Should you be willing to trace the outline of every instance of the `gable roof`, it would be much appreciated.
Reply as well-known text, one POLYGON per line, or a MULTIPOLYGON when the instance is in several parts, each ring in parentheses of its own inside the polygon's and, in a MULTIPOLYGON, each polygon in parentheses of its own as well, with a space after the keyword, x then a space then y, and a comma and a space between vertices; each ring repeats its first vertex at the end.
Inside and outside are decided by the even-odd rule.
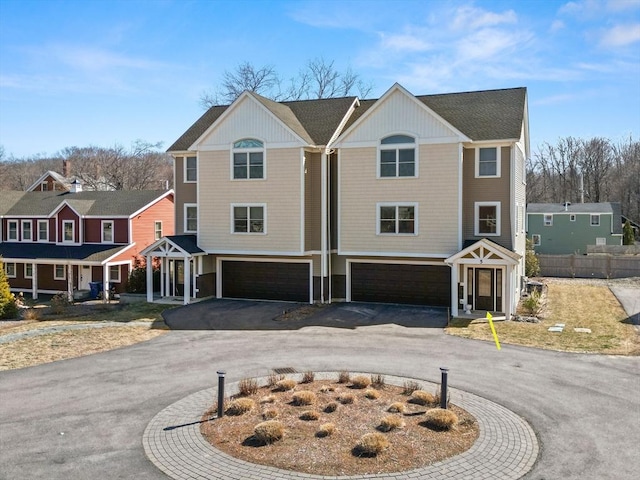
POLYGON ((140 190, 130 191, 118 190, 120 191, 86 191, 75 193, 54 191, 32 192, 0 191, 0 215, 9 216, 48 216, 62 205, 66 203, 81 215, 100 216, 130 216, 147 205, 168 194, 173 191, 140 190))
POLYGON ((27 189, 27 191, 32 191, 40 185, 46 178, 50 176, 57 182, 63 186, 67 189, 71 188, 70 187, 71 181, 65 177, 58 173, 50 170, 46 172, 27 189))

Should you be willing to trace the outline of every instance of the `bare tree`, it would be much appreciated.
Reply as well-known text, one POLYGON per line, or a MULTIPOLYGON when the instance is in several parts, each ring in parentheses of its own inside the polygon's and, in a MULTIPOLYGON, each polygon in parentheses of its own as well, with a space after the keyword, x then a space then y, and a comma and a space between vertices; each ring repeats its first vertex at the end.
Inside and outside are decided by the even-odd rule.
POLYGON ((359 96, 366 96, 372 91, 373 85, 365 82, 349 68, 342 74, 334 67, 334 61, 329 62, 322 58, 317 58, 308 62, 304 69, 299 72, 297 76, 290 78, 284 88, 282 78, 278 75, 273 66, 265 66, 258 68, 247 62, 240 64, 233 72, 225 71, 221 85, 211 92, 206 92, 201 95, 200 103, 205 109, 215 105, 232 103, 243 91, 248 90, 259 94, 276 101, 284 101, 341 97, 351 95, 357 88, 359 96))

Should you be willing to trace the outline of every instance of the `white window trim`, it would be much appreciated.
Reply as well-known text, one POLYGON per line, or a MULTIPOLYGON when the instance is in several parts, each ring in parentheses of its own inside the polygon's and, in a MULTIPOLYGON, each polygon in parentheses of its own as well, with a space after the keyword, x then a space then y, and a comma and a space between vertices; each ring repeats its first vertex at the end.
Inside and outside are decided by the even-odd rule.
POLYGON ((34 241, 33 228, 33 224, 32 220, 22 220, 20 225, 21 229, 21 241, 24 242, 32 242, 34 241), (29 226, 30 234, 31 239, 25 239, 24 232, 25 232, 24 228, 28 225, 29 226))
POLYGON ((230 206, 230 233, 233 235, 244 235, 261 236, 267 234, 267 203, 231 203, 230 206), (263 232, 235 232, 235 225, 234 208, 237 207, 262 207, 263 211, 263 232))
POLYGON ((121 265, 117 264, 119 265, 111 265, 107 268, 109 268, 109 282, 112 283, 120 283, 121 281, 121 265), (112 271, 112 267, 113 269, 117 268, 117 277, 113 278, 111 275, 112 271))
MULTIPOLYGON (((267 179, 267 150, 265 146, 265 142, 258 138, 253 137, 249 138, 245 138, 232 142, 230 150, 230 180, 235 181, 263 181, 267 179), (247 178, 235 178, 234 161, 234 152, 243 153, 247 153, 249 156, 250 153, 261 152, 263 155, 263 176, 260 178, 249 178, 249 163, 247 164, 247 178), (259 148, 240 148, 236 149, 232 146, 237 142, 246 139, 256 140, 262 142, 263 147, 259 148)), ((249 162, 249 157, 248 155, 247 160, 249 162)))
POLYGON ((115 242, 115 222, 112 220, 102 220, 101 223, 101 243, 110 244, 116 243, 115 242), (111 224, 111 240, 105 240, 105 233, 104 229, 106 224, 111 224))
POLYGON ((41 183, 41 191, 48 191, 48 182, 44 181, 42 182, 41 183))
POLYGON ((377 179, 402 179, 419 178, 419 145, 416 138, 412 135, 404 133, 397 133, 388 135, 378 141, 377 148, 377 179), (399 150, 404 149, 408 149, 411 148, 414 150, 414 175, 410 176, 399 176, 399 150), (396 149, 396 175, 392 176, 381 176, 381 150, 392 150, 396 149), (395 135, 402 135, 414 138, 415 142, 413 143, 399 143, 381 144, 382 139, 395 135))
POLYGON ((539 234, 532 234, 532 236, 531 238, 533 246, 540 246, 541 244, 541 235, 539 234), (536 243, 536 237, 538 241, 536 243))
POLYGON ((497 201, 498 202, 474 202, 474 235, 480 237, 497 237, 501 235, 501 202, 497 201), (479 228, 479 208, 485 206, 496 206, 496 233, 480 233, 479 228))
POLYGON ((49 221, 47 220, 38 220, 37 225, 37 241, 40 242, 49 242, 49 221), (40 237, 40 227, 43 223, 46 227, 45 232, 46 230, 46 238, 42 239, 40 237))
POLYGON ((198 204, 194 203, 185 203, 183 210, 183 231, 186 233, 196 233, 199 226, 199 215, 200 213, 198 208, 198 204), (196 230, 189 230, 187 227, 188 224, 187 209, 191 207, 196 207, 196 230))
POLYGON ((53 270, 54 276, 54 280, 66 280, 66 266, 62 264, 55 264, 53 270), (57 275, 57 273, 58 267, 62 267, 63 273, 63 275, 61 277, 57 275))
POLYGON ((546 226, 553 226, 553 214, 543 214, 543 225, 546 226), (550 217, 550 221, 548 223, 546 217, 550 217))
POLYGON ((8 262, 4 263, 5 274, 7 278, 16 278, 17 276, 17 267, 15 262, 8 262), (11 275, 9 272, 9 266, 12 266, 13 273, 11 275))
POLYGON ((475 149, 475 178, 501 178, 501 153, 502 147, 498 146, 476 146, 475 149), (489 148, 496 148, 496 175, 480 175, 479 170, 480 163, 479 154, 481 147, 482 149, 489 148))
POLYGON ((17 220, 8 220, 7 223, 7 241, 10 242, 18 242, 20 238, 20 228, 19 221, 17 220), (11 225, 15 225, 15 232, 16 237, 12 239, 11 237, 10 239, 11 225))
POLYGON ((575 222, 576 220, 576 214, 570 214, 569 218, 570 222, 575 222))
POLYGON ((599 227, 601 224, 600 218, 600 214, 590 214, 590 226, 599 227), (593 223, 594 216, 596 219, 597 217, 597 223, 593 223))
POLYGON ((25 263, 23 267, 24 271, 24 278, 27 279, 33 279, 33 264, 31 263, 25 263), (27 274, 27 268, 30 267, 31 267, 31 274, 27 274))
POLYGON ((158 240, 163 237, 163 222, 160 220, 155 220, 154 223, 154 239, 158 240), (157 229, 158 223, 160 226, 159 231, 160 233, 158 237, 157 233, 158 235, 158 227, 157 229))
POLYGON ((62 242, 67 244, 76 243, 75 238, 76 238, 75 233, 75 221, 71 220, 63 220, 62 223, 62 239, 61 237, 62 242), (70 240, 66 240, 65 237, 65 232, 66 228, 64 227, 68 224, 72 224, 72 239, 70 240))
POLYGON ((198 157, 193 155, 183 156, 183 183, 197 183, 198 179, 199 169, 198 161, 198 157), (187 180, 187 158, 195 158, 196 168, 195 166, 196 178, 195 180, 187 180))
POLYGON ((417 236, 419 231, 418 212, 418 202, 378 202, 376 205, 376 235, 385 236, 417 236), (397 207, 414 207, 414 233, 398 233, 398 223, 399 221, 397 213, 397 207), (380 229, 380 220, 381 222, 380 213, 381 207, 396 207, 396 232, 392 233, 381 232, 380 229))

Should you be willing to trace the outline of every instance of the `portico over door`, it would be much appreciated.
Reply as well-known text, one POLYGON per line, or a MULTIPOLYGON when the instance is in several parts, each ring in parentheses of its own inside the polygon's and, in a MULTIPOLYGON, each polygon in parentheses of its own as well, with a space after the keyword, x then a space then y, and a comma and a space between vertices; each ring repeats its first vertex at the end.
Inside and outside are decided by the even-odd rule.
POLYGON ((503 284, 502 286, 503 277, 501 268, 475 268, 469 267, 467 271, 468 272, 467 291, 468 302, 474 310, 482 310, 498 312, 502 311, 503 301, 503 284))

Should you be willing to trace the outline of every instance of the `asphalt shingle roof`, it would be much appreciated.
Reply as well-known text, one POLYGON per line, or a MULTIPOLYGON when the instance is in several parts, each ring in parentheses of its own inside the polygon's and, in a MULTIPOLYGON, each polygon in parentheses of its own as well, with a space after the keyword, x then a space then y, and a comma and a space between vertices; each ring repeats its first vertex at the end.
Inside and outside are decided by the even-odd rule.
POLYGON ((166 238, 188 253, 192 254, 201 253, 206 253, 198 247, 197 242, 196 235, 175 235, 164 237, 166 238))
MULTIPOLYGON (((520 138, 526 103, 526 88, 520 88, 418 96, 416 98, 474 141, 515 139, 520 138)), ((255 94, 251 94, 302 138, 314 145, 326 145, 357 97, 350 97, 282 102, 275 102, 255 94)), ((229 106, 215 106, 206 111, 167 151, 186 151, 221 115, 229 106)), ((354 112, 348 121, 345 130, 376 103, 377 99, 360 100, 360 106, 354 112)))
POLYGON ((85 191, 76 193, 55 191, 33 192, 0 191, 0 215, 9 216, 48 216, 65 201, 82 215, 109 216, 128 216, 157 199, 167 191, 143 190, 129 191, 119 190, 121 191, 85 191))
POLYGON ((122 250, 128 248, 127 244, 118 246, 97 244, 89 244, 78 246, 64 246, 45 243, 18 243, 4 242, 0 244, 0 256, 6 259, 41 259, 67 261, 68 260, 78 260, 94 262, 101 262, 116 254, 122 250))
POLYGON ((549 214, 556 213, 591 213, 595 214, 600 213, 614 213, 614 205, 617 205, 618 211, 620 213, 620 203, 601 202, 599 203, 576 203, 568 204, 565 209, 565 203, 529 203, 526 209, 528 213, 545 213, 549 214))

